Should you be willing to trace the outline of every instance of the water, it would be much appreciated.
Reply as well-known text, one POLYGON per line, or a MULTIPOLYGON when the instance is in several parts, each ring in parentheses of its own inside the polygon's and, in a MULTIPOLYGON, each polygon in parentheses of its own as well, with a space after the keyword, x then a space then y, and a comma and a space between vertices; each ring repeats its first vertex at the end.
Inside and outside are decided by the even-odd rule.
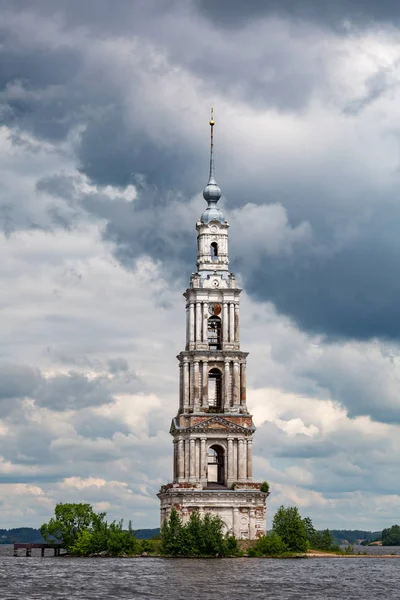
POLYGON ((11 600, 21 598, 28 600, 76 600, 143 600, 147 599, 180 600, 246 600, 250 598, 256 600, 358 600, 365 597, 369 600, 399 599, 400 558, 318 558, 279 560, 263 559, 221 559, 203 560, 146 558, 124 559, 85 559, 44 557, 12 557, 12 546, 0 546, 0 600, 11 600))
POLYGON ((392 555, 390 554, 400 555, 400 546, 369 546, 353 545, 354 553, 362 554, 367 553, 368 555, 372 554, 373 555, 392 555))

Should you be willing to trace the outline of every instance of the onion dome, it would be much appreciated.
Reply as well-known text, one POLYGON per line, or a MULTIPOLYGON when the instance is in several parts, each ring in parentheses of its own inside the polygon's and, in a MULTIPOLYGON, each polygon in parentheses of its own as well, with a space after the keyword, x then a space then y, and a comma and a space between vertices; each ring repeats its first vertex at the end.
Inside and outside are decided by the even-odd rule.
POLYGON ((211 128, 210 162, 210 166, 209 179, 207 184, 203 191, 203 198, 207 201, 208 205, 207 209, 204 212, 201 217, 201 221, 204 223, 208 223, 213 220, 217 220, 223 224, 225 220, 223 214, 217 206, 217 204, 222 194, 222 192, 215 179, 214 166, 214 153, 213 130, 215 123, 213 117, 213 109, 211 109, 211 119, 209 123, 211 128))

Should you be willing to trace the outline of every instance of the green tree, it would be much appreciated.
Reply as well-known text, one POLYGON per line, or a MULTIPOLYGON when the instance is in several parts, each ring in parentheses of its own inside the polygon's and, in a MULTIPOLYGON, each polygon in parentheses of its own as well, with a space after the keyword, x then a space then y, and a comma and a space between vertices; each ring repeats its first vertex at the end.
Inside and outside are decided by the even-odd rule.
POLYGON ((181 555, 183 538, 182 529, 183 529, 182 522, 175 508, 173 508, 170 515, 169 519, 165 519, 161 528, 162 550, 163 553, 169 556, 177 556, 181 555))
POLYGON ((306 525, 301 517, 297 508, 293 506, 285 508, 284 506, 281 506, 276 513, 273 520, 272 530, 279 536, 287 547, 290 552, 306 552, 308 548, 307 531, 306 525))
POLYGON ((236 539, 231 536, 224 536, 223 531, 224 527, 223 522, 219 516, 212 516, 207 513, 202 520, 197 511, 193 511, 190 516, 189 520, 184 526, 175 508, 171 512, 170 518, 165 520, 161 529, 161 538, 162 542, 161 549, 163 553, 169 556, 230 556, 238 554, 238 547, 236 539))
POLYGON ((218 516, 212 516, 208 513, 206 513, 203 519, 202 528, 202 554, 209 556, 224 556, 225 552, 223 529, 223 520, 218 516))
POLYGON ((183 529, 183 546, 182 550, 186 556, 193 556, 203 554, 203 542, 202 538, 203 532, 203 523, 197 510, 195 510, 190 515, 189 521, 183 529))
MULTIPOLYGON (((39 530, 47 543, 61 543, 67 551, 70 551, 79 539, 82 532, 93 528, 94 522, 104 521, 105 513, 95 514, 90 504, 86 504, 58 503, 55 507, 55 513, 48 523, 43 524, 39 530)), ((85 542, 87 544, 87 537, 85 542)))
POLYGON ((113 556, 117 556, 122 554, 129 555, 135 554, 138 549, 138 543, 132 532, 131 527, 128 531, 123 529, 123 521, 117 522, 113 522, 108 526, 107 543, 106 551, 113 556))
POLYGON ((394 525, 389 528, 383 529, 382 534, 382 546, 391 546, 400 545, 400 525, 394 525))
POLYGON ((66 504, 58 503, 55 508, 55 516, 47 523, 42 525, 40 530, 44 539, 50 543, 54 542, 61 543, 69 553, 82 556, 95 553, 106 552, 113 556, 124 554, 133 554, 138 551, 138 543, 133 533, 130 522, 128 530, 123 530, 123 521, 108 524, 105 518, 105 513, 95 513, 90 504, 66 504))
POLYGON ((308 539, 310 539, 316 532, 315 528, 314 527, 312 521, 310 517, 306 517, 303 519, 304 525, 305 525, 308 539))
POLYGON ((251 556, 281 556, 287 554, 289 551, 288 547, 283 541, 281 537, 275 532, 271 531, 264 536, 258 538, 255 545, 249 549, 248 554, 251 556))
POLYGON ((327 529, 320 531, 315 530, 312 521, 310 517, 305 517, 303 521, 306 528, 307 535, 307 539, 311 548, 317 550, 323 550, 327 551, 332 550, 338 550, 339 548, 335 543, 332 533, 327 529))
POLYGON ((83 529, 78 533, 74 542, 72 546, 70 546, 68 550, 71 554, 79 556, 86 556, 93 553, 92 547, 93 543, 93 533, 87 529, 83 529))

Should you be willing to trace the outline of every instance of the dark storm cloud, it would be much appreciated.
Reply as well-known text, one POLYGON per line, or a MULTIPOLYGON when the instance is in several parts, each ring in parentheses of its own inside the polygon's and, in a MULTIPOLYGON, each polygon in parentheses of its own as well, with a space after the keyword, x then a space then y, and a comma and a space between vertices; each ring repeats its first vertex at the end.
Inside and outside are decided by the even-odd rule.
MULTIPOLYGON (((375 232, 366 230, 363 236, 331 256, 323 257, 312 251, 279 258, 264 254, 259 268, 252 272, 243 266, 242 271, 248 291, 259 300, 269 299, 277 306, 279 310, 292 317, 301 328, 314 333, 323 333, 332 337, 348 337, 362 340, 377 337, 389 339, 400 337, 400 281, 397 275, 400 267, 400 242, 389 235, 390 225, 386 229, 387 237, 379 235, 375 232)), ((400 217, 399 211, 395 210, 392 214, 394 225, 400 217)))
POLYGON ((107 380, 102 378, 98 378, 91 380, 87 377, 78 373, 71 373, 67 375, 59 375, 55 377, 44 381, 37 392, 37 404, 55 410, 76 410, 84 407, 104 404, 112 402, 112 397, 108 389, 107 380))
POLYGON ((125 372, 129 370, 129 366, 127 360, 121 357, 120 358, 110 359, 108 362, 109 368, 109 372, 113 374, 116 374, 121 372, 125 372))
MULTIPOLYGON (((203 209, 201 200, 192 221, 185 221, 180 211, 192 194, 201 190, 206 178, 206 158, 188 134, 177 138, 155 134, 151 117, 144 121, 135 111, 141 80, 137 71, 128 74, 136 77, 137 85, 131 100, 132 115, 126 111, 126 80, 110 79, 110 64, 94 68, 85 61, 87 39, 49 49, 44 41, 37 41, 14 31, 3 33, 2 60, 2 98, 6 123, 18 130, 24 130, 49 139, 64 139, 77 125, 83 128, 75 146, 80 168, 94 183, 119 186, 135 183, 139 195, 133 203, 121 198, 111 200, 100 194, 84 194, 78 199, 68 176, 54 176, 38 182, 37 189, 77 204, 89 214, 105 221, 103 238, 115 244, 115 254, 124 265, 131 266, 137 257, 147 254, 163 262, 169 274, 190 274, 195 262, 195 220, 203 209)), ((359 236, 335 252, 320 252, 319 247, 330 244, 336 233, 337 210, 334 204, 319 203, 317 197, 327 195, 329 190, 321 184, 313 190, 306 183, 290 181, 290 177, 274 186, 260 176, 249 189, 249 181, 238 172, 229 172, 226 156, 218 172, 231 209, 248 200, 257 204, 279 200, 287 206, 289 218, 295 224, 305 220, 311 224, 315 242, 286 255, 269 254, 260 244, 253 248, 258 260, 242 259, 240 245, 244 232, 232 229, 232 267, 242 273, 247 290, 259 300, 272 300, 280 311, 290 316, 304 329, 329 335, 365 339, 375 337, 398 338, 400 334, 399 279, 400 247, 395 229, 400 213, 393 203, 384 216, 378 200, 372 210, 371 223, 362 226, 359 236)), ((235 88, 239 68, 240 87, 250 103, 257 87, 266 104, 293 110, 296 106, 304 106, 321 80, 317 62, 303 72, 301 65, 309 64, 307 54, 294 56, 292 47, 263 47, 263 41, 249 37, 260 50, 246 55, 247 44, 240 45, 238 39, 226 47, 213 44, 215 55, 193 50, 190 44, 184 54, 175 43, 175 37, 168 28, 157 39, 175 60, 197 74, 207 88, 211 78, 229 93, 230 84, 235 88), (261 60, 275 67, 272 79, 258 80, 261 60)), ((77 2, 59 3, 56 10, 47 2, 39 2, 34 6, 44 20, 47 9, 54 18, 61 15, 70 31, 81 22, 106 28, 109 15, 114 35, 126 17, 137 33, 141 27, 149 39, 174 7, 174 3, 162 3, 162 12, 155 14, 156 3, 121 3, 121 15, 105 1, 81 7, 77 2)), ((344 104, 343 111, 355 116, 391 85, 384 71, 368 80, 366 96, 344 104)), ((225 11, 227 21, 244 8, 249 14, 262 15, 279 8, 294 9, 294 3, 225 4, 213 3, 215 17, 225 11)), ((48 211, 55 226, 69 228, 74 225, 76 214, 63 213, 56 205, 48 211)), ((375 18, 389 16, 392 3, 384 2, 376 6, 364 3, 365 14, 375 18)), ((362 3, 344 3, 335 3, 337 15, 348 9, 354 16, 362 3)), ((310 2, 303 8, 322 16, 322 7, 310 2)), ((12 4, 14 11, 33 10, 25 1, 12 4)), ((358 208, 355 202, 347 219, 356 221, 358 208)), ((207 12, 211 5, 204 2, 201 7, 207 12)), ((145 72, 149 67, 145 59, 141 67, 145 72)), ((191 23, 195 30, 197 22, 194 15, 191 23)), ((3 221, 10 232, 10 219, 3 221)), ((351 189, 346 193, 351 201, 351 189)))
MULTIPOLYGON (((303 329, 313 333, 322 333, 332 338, 351 338, 364 340, 376 337, 391 339, 400 337, 400 281, 397 275, 400 265, 400 240, 397 235, 397 224, 400 220, 400 207, 391 206, 390 219, 377 208, 368 222, 364 223, 356 237, 337 249, 332 250, 333 240, 326 237, 335 235, 325 220, 335 212, 328 212, 321 222, 314 214, 313 231, 317 233, 313 242, 297 245, 295 251, 278 254, 269 252, 264 239, 257 240, 254 232, 248 232, 244 218, 246 209, 242 209, 241 217, 235 217, 231 233, 231 256, 233 267, 242 274, 246 290, 257 300, 273 302, 280 311, 288 315, 303 329)), ((203 207, 199 198, 198 207, 185 208, 185 199, 171 193, 161 192, 154 187, 138 184, 138 197, 133 203, 123 198, 111 199, 105 194, 77 194, 70 179, 63 174, 38 182, 38 188, 51 194, 63 194, 69 201, 78 204, 89 213, 105 221, 103 238, 114 243, 116 256, 126 267, 131 267, 139 256, 148 255, 163 262, 167 273, 182 277, 191 272, 195 263, 195 240, 194 223, 203 207)), ((260 219, 269 219, 266 213, 260 219)), ((305 208, 303 216, 308 216, 305 208)))
POLYGON ((131 434, 131 428, 120 420, 118 421, 113 419, 109 416, 103 417, 99 415, 87 414, 83 411, 80 411, 71 421, 77 433, 85 438, 95 439, 98 438, 105 438, 112 439, 116 432, 119 432, 125 435, 131 434))
POLYGON ((34 399, 36 405, 59 411, 79 410, 87 407, 104 405, 113 402, 115 393, 132 393, 138 390, 138 379, 134 371, 129 369, 129 365, 123 358, 109 360, 109 375, 99 375, 95 377, 89 377, 78 372, 71 371, 66 374, 60 374, 50 377, 44 377, 39 370, 24 366, 0 364, 0 416, 15 412, 17 405, 16 400, 22 400, 28 398, 34 399))
POLYGON ((20 402, 23 398, 31 396, 37 388, 41 380, 40 370, 17 365, 4 364, 0 366, 0 417, 4 417, 15 412, 20 412, 20 402))
POLYGON ((38 385, 40 383, 41 377, 39 370, 28 367, 13 365, 4 365, 0 365, 0 399, 5 399, 22 398, 31 395, 38 385))
POLYGON ((357 25, 367 25, 377 21, 398 21, 400 17, 400 7, 397 0, 311 0, 222 0, 216 2, 212 0, 195 0, 201 12, 214 23, 222 27, 235 27, 240 26, 247 21, 271 15, 282 16, 286 18, 310 20, 332 25, 342 25, 344 20, 351 20, 357 25))
MULTIPOLYGON (((191 184, 191 175, 195 176, 196 155, 188 145, 170 144, 167 139, 158 141, 151 138, 151 127, 147 133, 140 124, 140 118, 137 129, 128 123, 124 117, 124 107, 115 104, 102 118, 90 120, 82 136, 78 152, 81 168, 92 180, 104 185, 111 184, 123 186, 136 182, 138 176, 142 175, 150 186, 154 185, 165 193, 172 188, 177 189, 184 187, 193 192, 196 181, 191 184)), ((151 189, 147 189, 147 204, 152 201, 151 189)), ((158 195, 157 202, 162 201, 162 197, 158 195)))
POLYGON ((84 26, 92 30, 117 34, 122 32, 131 33, 140 30, 153 20, 155 14, 162 17, 175 7, 181 10, 186 5, 190 5, 192 0, 119 0, 117 6, 113 0, 87 0, 83 3, 79 0, 60 0, 56 3, 52 0, 35 0, 34 7, 29 0, 0 0, 0 10, 16 12, 34 12, 45 18, 50 17, 54 19, 62 18, 64 28, 71 28, 84 26))
POLYGON ((103 239, 114 243, 116 256, 126 267, 132 267, 136 259, 144 255, 150 255, 153 259, 165 261, 165 265, 169 272, 182 276, 182 266, 187 269, 192 268, 195 261, 195 247, 192 243, 195 239, 194 227, 196 212, 188 223, 188 227, 175 227, 176 220, 181 221, 185 214, 185 198, 171 191, 161 191, 154 186, 147 185, 140 177, 136 178, 137 198, 133 201, 128 201, 122 197, 110 199, 106 194, 82 193, 76 188, 76 179, 62 174, 58 174, 38 181, 37 187, 40 191, 65 199, 70 204, 78 205, 90 214, 106 222, 102 231, 103 239))
POLYGON ((82 99, 79 98, 78 87, 72 90, 73 82, 80 70, 82 56, 78 51, 67 47, 49 50, 46 44, 37 43, 33 45, 27 40, 22 39, 15 33, 2 29, 0 33, 0 58, 2 67, 0 71, 0 113, 3 124, 30 131, 36 135, 50 139, 57 139, 65 137, 72 126, 79 122, 82 109, 82 99))

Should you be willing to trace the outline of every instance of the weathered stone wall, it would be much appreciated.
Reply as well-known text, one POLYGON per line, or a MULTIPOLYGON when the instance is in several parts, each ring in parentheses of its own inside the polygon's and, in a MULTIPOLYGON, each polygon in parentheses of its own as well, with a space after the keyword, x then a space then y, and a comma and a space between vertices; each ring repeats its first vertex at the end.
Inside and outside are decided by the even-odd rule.
POLYGON ((161 502, 161 524, 165 518, 169 518, 172 508, 176 508, 184 523, 188 520, 192 511, 197 510, 201 516, 208 513, 220 516, 224 523, 225 531, 240 540, 253 540, 260 536, 265 534, 266 520, 266 500, 267 494, 254 490, 243 490, 239 491, 225 490, 218 491, 175 488, 168 489, 157 494, 161 502))

